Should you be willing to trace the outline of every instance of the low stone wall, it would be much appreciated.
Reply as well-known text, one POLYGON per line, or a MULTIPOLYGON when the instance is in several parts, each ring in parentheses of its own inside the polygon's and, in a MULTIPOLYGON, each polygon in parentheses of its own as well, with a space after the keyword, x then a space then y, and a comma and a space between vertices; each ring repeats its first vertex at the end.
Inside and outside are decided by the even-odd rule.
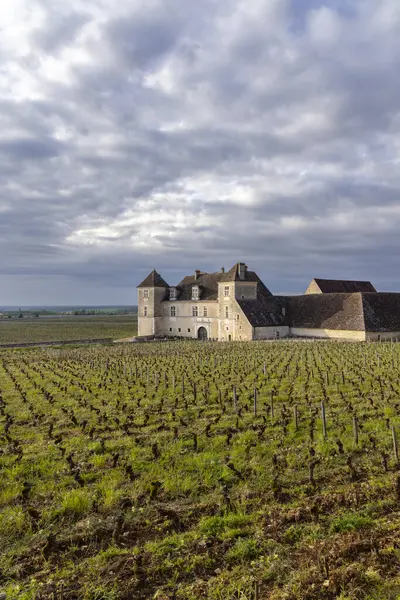
POLYGON ((365 331, 337 330, 325 329, 303 328, 291 328, 291 335, 295 337, 300 337, 307 338, 305 337, 324 339, 338 339, 356 341, 365 341, 366 337, 365 331))
POLYGON ((290 331, 288 326, 275 326, 271 327, 254 327, 254 339, 257 340, 284 338, 288 337, 290 331))
POLYGON ((396 341, 400 341, 400 332, 391 332, 385 331, 387 332, 366 332, 366 337, 367 341, 389 341, 391 340, 396 341))

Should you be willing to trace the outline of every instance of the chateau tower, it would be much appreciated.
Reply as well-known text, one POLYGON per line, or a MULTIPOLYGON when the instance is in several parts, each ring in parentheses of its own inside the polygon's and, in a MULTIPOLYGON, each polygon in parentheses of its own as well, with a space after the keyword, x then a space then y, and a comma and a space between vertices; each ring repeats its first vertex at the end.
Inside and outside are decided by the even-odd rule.
POLYGON ((169 286, 157 271, 153 270, 144 280, 142 283, 137 286, 138 290, 138 336, 148 336, 161 334, 163 331, 163 321, 162 302, 166 297, 169 286))

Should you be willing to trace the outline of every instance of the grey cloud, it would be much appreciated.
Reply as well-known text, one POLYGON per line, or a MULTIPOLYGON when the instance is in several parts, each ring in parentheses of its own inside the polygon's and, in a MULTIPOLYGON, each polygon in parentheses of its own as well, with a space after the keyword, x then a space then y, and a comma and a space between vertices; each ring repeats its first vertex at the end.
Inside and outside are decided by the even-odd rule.
POLYGON ((62 8, 48 0, 33 0, 46 9, 47 19, 27 37, 32 52, 3 61, 2 78, 7 77, 11 62, 39 84, 38 91, 30 91, 31 79, 25 81, 18 100, 4 92, 0 95, 1 153, 0 178, 0 288, 9 303, 21 304, 20 291, 26 284, 26 295, 47 303, 106 302, 120 289, 122 303, 135 300, 134 286, 155 266, 172 283, 196 267, 213 270, 245 259, 274 292, 302 292, 311 276, 371 278, 379 289, 400 289, 397 274, 400 177, 398 173, 400 90, 397 76, 400 54, 400 27, 395 19, 379 29, 382 8, 386 2, 330 0, 324 8, 330 8, 340 24, 331 39, 314 40, 309 24, 324 4, 316 0, 242 4, 237 1, 192 3, 175 0, 137 4, 124 1, 107 13, 107 3, 89 0, 84 12, 73 3, 62 8), (64 49, 73 48, 83 27, 92 25, 99 14, 97 34, 82 42, 63 82, 43 70, 42 55, 62 62, 64 49), (250 197, 235 197, 241 187, 250 197), (58 281, 48 296, 48 281, 58 281))
POLYGON ((17 138, 17 139, 0 140, 0 153, 15 160, 23 160, 28 159, 39 160, 57 156, 62 150, 63 144, 53 139, 42 138, 44 139, 17 138))
POLYGON ((56 9, 49 6, 48 18, 45 27, 35 32, 34 38, 37 48, 46 54, 56 53, 64 47, 75 40, 80 30, 90 19, 89 15, 82 12, 72 13, 64 15, 57 14, 56 9))
POLYGON ((150 67, 155 60, 162 58, 163 55, 172 50, 177 40, 178 29, 177 25, 177 21, 173 19, 160 19, 157 14, 147 16, 147 18, 141 18, 135 15, 129 20, 124 18, 114 20, 107 29, 108 41, 112 49, 123 62, 129 67, 144 69, 150 67))

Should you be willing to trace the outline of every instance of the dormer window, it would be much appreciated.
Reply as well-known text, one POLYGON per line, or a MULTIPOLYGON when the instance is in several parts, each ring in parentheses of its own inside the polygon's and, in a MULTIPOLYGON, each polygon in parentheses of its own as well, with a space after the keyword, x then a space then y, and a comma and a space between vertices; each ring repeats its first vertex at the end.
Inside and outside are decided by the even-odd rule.
POLYGON ((171 301, 175 301, 177 298, 177 291, 176 287, 171 287, 169 290, 169 298, 171 301))
POLYGON ((192 300, 198 300, 199 298, 199 287, 197 286, 192 286, 192 300))

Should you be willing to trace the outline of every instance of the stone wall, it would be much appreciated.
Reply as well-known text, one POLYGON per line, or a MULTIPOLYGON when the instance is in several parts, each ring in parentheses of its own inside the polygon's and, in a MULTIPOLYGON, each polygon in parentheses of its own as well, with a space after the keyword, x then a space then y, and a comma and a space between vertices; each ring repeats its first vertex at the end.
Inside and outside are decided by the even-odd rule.
POLYGON ((162 303, 163 315, 162 333, 167 336, 174 336, 193 338, 197 338, 199 328, 204 326, 207 331, 208 338, 218 339, 218 323, 219 309, 217 301, 210 301, 205 300, 189 301, 167 301, 162 303), (195 305, 198 310, 198 317, 193 317, 192 310, 195 305), (175 317, 171 316, 171 307, 175 308, 175 317), (204 310, 205 306, 207 310, 207 316, 204 316, 204 310))
POLYGON ((306 295, 311 294, 320 294, 322 293, 319 287, 313 279, 305 292, 306 295))
POLYGON ((235 297, 235 286, 234 282, 221 282, 218 286, 218 304, 219 308, 218 313, 219 320, 218 327, 218 339, 222 341, 236 340, 236 325, 238 306, 235 297), (229 288, 229 295, 225 297, 225 288, 229 288))
POLYGON ((400 341, 400 332, 389 332, 385 331, 387 332, 366 332, 366 337, 367 341, 379 341, 392 340, 396 340, 396 339, 400 341))
POLYGON ((284 338, 289 336, 290 330, 289 326, 275 326, 271 327, 254 327, 254 339, 257 340, 269 339, 284 338))
POLYGON ((324 329, 300 328, 291 328, 291 335, 295 337, 312 337, 324 339, 338 339, 358 341, 365 341, 366 337, 365 331, 336 330, 324 329))
POLYGON ((159 335, 162 333, 163 321, 163 312, 162 307, 166 292, 166 288, 156 287, 157 288, 138 288, 138 336, 159 335), (144 295, 145 289, 147 290, 148 294, 147 299, 144 295), (145 317, 145 307, 147 310, 147 314, 145 317))

